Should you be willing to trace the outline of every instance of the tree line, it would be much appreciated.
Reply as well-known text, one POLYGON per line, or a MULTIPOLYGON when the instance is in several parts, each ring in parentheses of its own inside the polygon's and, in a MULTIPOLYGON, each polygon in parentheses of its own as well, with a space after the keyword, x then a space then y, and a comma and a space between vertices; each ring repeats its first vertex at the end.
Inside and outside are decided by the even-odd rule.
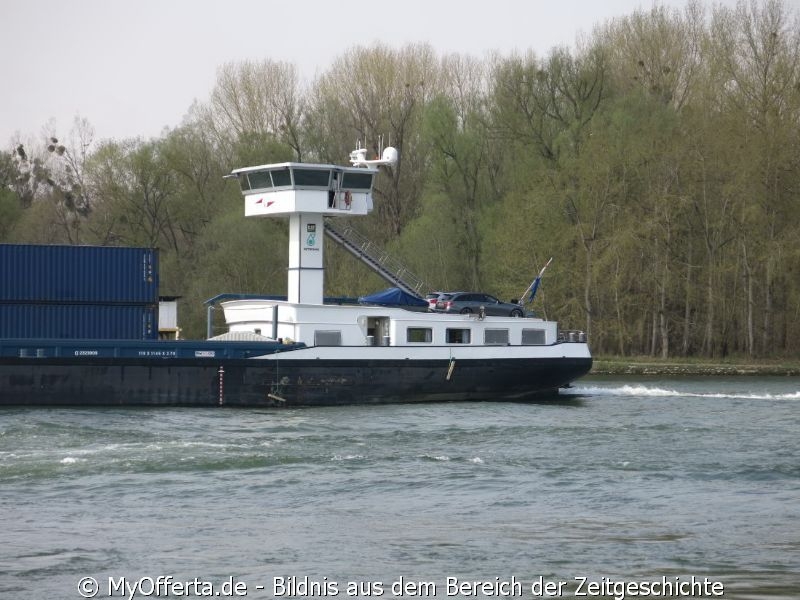
MULTIPOLYGON (((399 149, 399 163, 376 180, 374 213, 352 224, 369 237, 381 241, 433 290, 481 290, 505 299, 519 298, 548 257, 555 257, 532 307, 542 315, 586 331, 597 354, 723 357, 797 356, 800 340, 800 27, 797 12, 778 0, 709 9, 694 1, 681 10, 658 6, 603 23, 572 48, 556 47, 543 57, 531 52, 506 56, 439 55, 426 43, 393 48, 378 44, 349 48, 312 82, 302 81, 294 65, 269 59, 223 64, 208 98, 191 106, 181 124, 154 139, 95 140, 90 123, 79 118, 65 140, 52 131, 45 140, 26 145, 17 140, 0 155, 0 238, 1 242, 137 245, 161 248, 161 294, 182 296, 181 323, 188 337, 201 337, 205 331, 204 300, 222 292, 280 294, 286 291, 287 224, 279 220, 244 219, 239 187, 221 177, 235 168, 282 161, 344 162, 358 140, 378 154, 380 140, 399 149)), ((381 289, 383 282, 336 248, 326 253, 326 294, 352 296, 381 289)))

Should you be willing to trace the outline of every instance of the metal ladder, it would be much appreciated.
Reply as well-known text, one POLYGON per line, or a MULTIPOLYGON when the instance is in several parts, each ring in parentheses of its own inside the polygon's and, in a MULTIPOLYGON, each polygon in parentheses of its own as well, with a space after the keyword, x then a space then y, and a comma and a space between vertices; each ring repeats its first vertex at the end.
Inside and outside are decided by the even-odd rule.
POLYGON ((351 226, 347 224, 341 225, 333 225, 334 219, 327 218, 324 223, 325 233, 345 249, 363 262, 389 283, 414 296, 421 297, 421 291, 425 286, 425 282, 413 274, 403 265, 392 257, 382 248, 372 242, 351 226))

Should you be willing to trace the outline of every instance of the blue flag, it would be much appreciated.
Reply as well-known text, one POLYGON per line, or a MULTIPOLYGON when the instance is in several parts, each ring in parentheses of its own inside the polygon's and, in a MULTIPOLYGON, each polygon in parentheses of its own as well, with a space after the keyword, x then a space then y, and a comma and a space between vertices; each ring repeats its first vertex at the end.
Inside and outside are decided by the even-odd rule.
POLYGON ((554 258, 551 257, 541 270, 528 289, 530 290, 530 295, 528 300, 528 304, 533 301, 537 291, 543 274, 546 269, 550 264, 554 258))
POLYGON ((528 301, 529 303, 533 301, 537 291, 541 278, 540 276, 537 276, 533 282, 530 288, 530 295, 528 301))

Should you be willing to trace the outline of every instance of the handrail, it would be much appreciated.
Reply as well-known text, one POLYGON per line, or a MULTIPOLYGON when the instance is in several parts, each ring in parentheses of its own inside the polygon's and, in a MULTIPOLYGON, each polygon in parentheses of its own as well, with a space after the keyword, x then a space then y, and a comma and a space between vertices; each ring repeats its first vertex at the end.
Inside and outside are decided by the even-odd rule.
POLYGON ((420 297, 425 284, 423 280, 415 275, 404 265, 393 257, 384 249, 379 246, 348 224, 341 226, 333 224, 334 219, 325 219, 325 231, 328 235, 369 266, 388 282, 413 295, 420 297))

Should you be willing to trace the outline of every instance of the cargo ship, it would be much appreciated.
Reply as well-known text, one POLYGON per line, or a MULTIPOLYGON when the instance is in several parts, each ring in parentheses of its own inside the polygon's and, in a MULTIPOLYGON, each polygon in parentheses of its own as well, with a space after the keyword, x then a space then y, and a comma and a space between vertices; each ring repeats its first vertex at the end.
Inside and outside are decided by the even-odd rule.
POLYGON ((277 407, 437 401, 526 401, 554 395, 591 369, 592 359, 584 332, 560 330, 558 324, 517 309, 507 316, 490 316, 485 308, 460 315, 430 311, 421 296, 421 283, 405 269, 374 250, 342 218, 368 215, 373 208, 372 185, 381 168, 395 166, 398 152, 388 147, 377 160, 368 160, 362 148, 351 153, 349 166, 288 162, 235 169, 227 177, 238 181, 243 195, 245 217, 288 219, 289 235, 288 294, 286 298, 221 295, 208 304, 222 307, 229 332, 203 340, 158 340, 157 312, 158 290, 157 251, 150 249, 30 246, 0 247, 0 260, 5 272, 26 269, 25 277, 3 281, 0 308, 0 406, 110 406, 277 407), (362 260, 393 285, 392 292, 349 303, 324 298, 324 236, 362 260))

